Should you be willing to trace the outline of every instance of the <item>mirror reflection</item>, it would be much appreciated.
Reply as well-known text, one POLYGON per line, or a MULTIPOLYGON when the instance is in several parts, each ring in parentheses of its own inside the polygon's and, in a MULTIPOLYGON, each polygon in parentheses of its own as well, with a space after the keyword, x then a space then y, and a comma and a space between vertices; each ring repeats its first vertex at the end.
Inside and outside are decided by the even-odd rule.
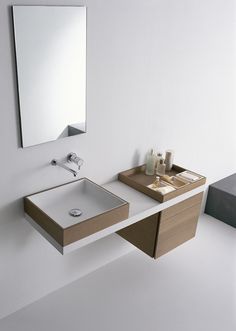
POLYGON ((21 124, 22 146, 26 147, 65 137, 86 132, 86 7, 46 6, 13 6, 13 16, 17 73, 20 114, 21 124))

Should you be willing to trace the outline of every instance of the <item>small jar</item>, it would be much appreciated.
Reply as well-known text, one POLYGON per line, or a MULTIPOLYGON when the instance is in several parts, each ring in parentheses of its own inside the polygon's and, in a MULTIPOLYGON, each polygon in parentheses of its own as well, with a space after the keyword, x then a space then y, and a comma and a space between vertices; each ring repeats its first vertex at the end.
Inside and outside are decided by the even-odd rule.
POLYGON ((170 171, 172 169, 174 156, 174 151, 172 150, 167 150, 166 153, 165 157, 166 171, 170 171))

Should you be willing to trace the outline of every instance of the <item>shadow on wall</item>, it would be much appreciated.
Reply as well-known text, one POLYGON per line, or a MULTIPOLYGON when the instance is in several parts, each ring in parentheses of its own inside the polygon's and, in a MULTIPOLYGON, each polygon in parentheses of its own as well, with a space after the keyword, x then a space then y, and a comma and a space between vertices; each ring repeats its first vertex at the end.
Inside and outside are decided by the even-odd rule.
POLYGON ((140 150, 136 149, 132 158, 132 167, 135 167, 141 164, 140 163, 141 161, 140 160, 141 156, 139 151, 140 150))
MULTIPOLYGON (((132 157, 131 158, 131 163, 130 168, 133 167, 140 165, 141 165, 142 160, 141 159, 141 155, 138 149, 136 149, 132 157)), ((103 181, 102 185, 105 185, 113 181, 118 179, 118 173, 110 177, 104 182, 103 181)), ((122 157, 122 154, 118 152, 118 157, 122 157)), ((128 169, 119 169, 119 173, 120 172, 128 169)), ((96 181, 95 179, 94 181, 96 181)))
POLYGON ((76 273, 78 269, 78 266, 75 262, 76 259, 80 265, 83 272, 80 276, 83 276, 98 268, 102 262, 102 258, 105 254, 107 262, 112 261, 136 249, 133 246, 116 234, 115 233, 97 241, 63 256, 64 260, 65 269, 68 273, 69 276, 72 273, 76 273))
POLYGON ((75 124, 66 126, 66 127, 57 138, 58 139, 62 138, 69 137, 80 134, 87 132, 85 130, 85 123, 77 123, 79 124, 75 124))
POLYGON ((0 240, 2 247, 6 247, 6 251, 10 251, 15 250, 18 252, 23 249, 27 246, 30 239, 34 230, 29 227, 22 226, 24 221, 25 223, 24 215, 23 200, 24 199, 20 198, 0 208, 1 221, 0 224, 0 240))
POLYGON ((10 45, 11 62, 12 74, 14 90, 14 96, 15 112, 16 116, 15 121, 16 119, 17 137, 17 145, 19 149, 22 145, 20 124, 19 104, 18 94, 17 89, 17 82, 16 63, 14 45, 14 38, 13 23, 12 25, 13 20, 12 13, 12 9, 10 5, 8 8, 8 25, 9 29, 10 45))

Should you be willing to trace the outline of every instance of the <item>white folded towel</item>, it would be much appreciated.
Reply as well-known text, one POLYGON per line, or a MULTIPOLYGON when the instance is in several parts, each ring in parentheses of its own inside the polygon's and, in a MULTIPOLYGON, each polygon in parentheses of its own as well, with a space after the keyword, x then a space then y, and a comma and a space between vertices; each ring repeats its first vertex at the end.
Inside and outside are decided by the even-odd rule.
POLYGON ((177 174, 177 176, 192 182, 196 181, 200 178, 199 176, 189 172, 188 171, 184 171, 184 172, 177 174))

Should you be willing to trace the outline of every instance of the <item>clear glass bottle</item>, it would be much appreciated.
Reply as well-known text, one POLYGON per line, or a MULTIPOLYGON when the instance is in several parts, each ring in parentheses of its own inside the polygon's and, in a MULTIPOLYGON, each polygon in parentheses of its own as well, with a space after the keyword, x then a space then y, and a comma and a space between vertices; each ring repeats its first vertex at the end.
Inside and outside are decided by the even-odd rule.
POLYGON ((161 159, 163 159, 162 155, 163 154, 159 152, 158 154, 157 152, 156 161, 156 169, 157 171, 158 163, 159 165, 161 159))
POLYGON ((164 176, 165 175, 166 165, 164 162, 164 159, 160 159, 160 161, 157 166, 156 173, 156 174, 160 176, 164 176))
POLYGON ((148 153, 146 161, 146 165, 145 174, 148 175, 154 175, 155 171, 156 163, 156 156, 152 148, 150 152, 151 153, 148 153))

